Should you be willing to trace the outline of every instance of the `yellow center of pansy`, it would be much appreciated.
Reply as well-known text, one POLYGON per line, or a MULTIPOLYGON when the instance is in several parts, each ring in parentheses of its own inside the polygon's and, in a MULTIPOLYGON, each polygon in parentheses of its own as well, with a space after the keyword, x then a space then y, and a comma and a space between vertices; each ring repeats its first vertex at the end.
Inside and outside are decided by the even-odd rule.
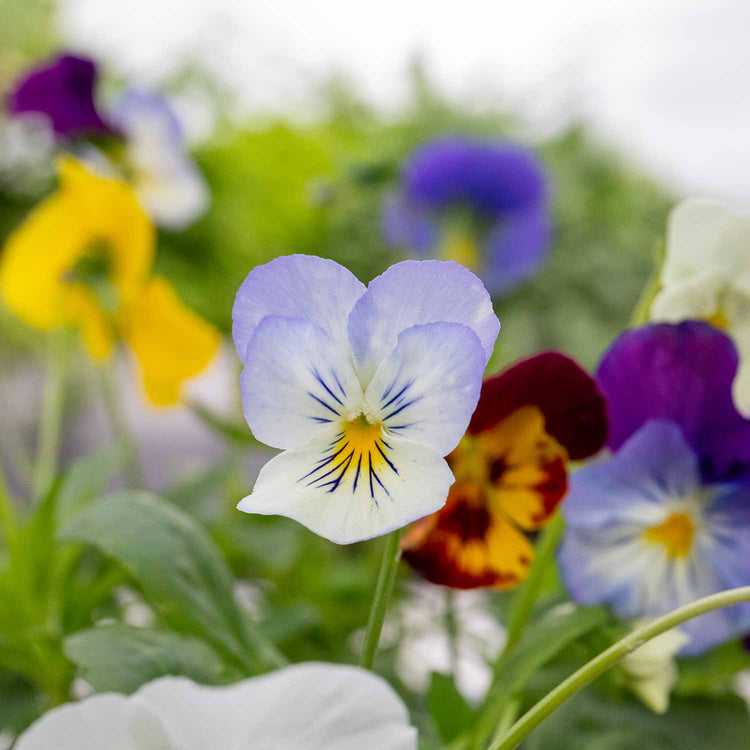
POLYGON ((651 527, 645 531, 644 538, 649 544, 662 544, 671 558, 684 558, 690 553, 695 533, 695 527, 691 518, 685 512, 676 512, 669 515, 667 519, 659 525, 651 527))
POLYGON ((476 242, 464 232, 448 232, 440 248, 439 255, 441 259, 454 261, 467 268, 475 270, 479 267, 480 259, 480 253, 476 242))
POLYGON ((727 317, 721 309, 717 309, 712 315, 705 318, 706 322, 721 330, 728 330, 729 326, 729 322, 727 317))

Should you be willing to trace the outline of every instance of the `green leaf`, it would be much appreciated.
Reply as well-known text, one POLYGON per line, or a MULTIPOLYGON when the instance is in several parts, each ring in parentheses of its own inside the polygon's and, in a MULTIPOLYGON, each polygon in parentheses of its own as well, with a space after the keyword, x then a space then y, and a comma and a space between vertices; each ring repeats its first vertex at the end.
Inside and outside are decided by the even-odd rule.
POLYGON ((733 678, 739 672, 750 667, 750 654, 744 648, 740 641, 732 641, 698 657, 681 659, 679 663, 679 679, 674 691, 681 695, 712 694, 733 692, 733 678))
POLYGON ((218 549, 206 531, 191 517, 157 496, 144 492, 123 492, 96 500, 90 507, 73 518, 63 531, 62 538, 92 544, 120 562, 140 585, 147 600, 172 629, 203 638, 246 669, 257 670, 269 664, 277 665, 282 661, 271 645, 261 641, 245 614, 235 603, 233 593, 233 578, 218 549))
POLYGON ((9 731, 14 734, 19 732, 38 716, 42 702, 38 693, 30 682, 16 674, 4 672, 0 674, 0 732, 9 731))
POLYGON ((593 690, 587 690, 556 711, 531 734, 524 744, 525 750, 630 750, 638 747, 651 750, 750 750, 750 720, 745 703, 735 696, 722 699, 696 698, 674 700, 668 713, 662 716, 654 714, 633 698, 628 698, 620 702, 610 700, 593 690))
POLYGON ((226 681, 228 671, 218 653, 203 641, 172 632, 130 627, 122 624, 112 624, 80 631, 67 637, 64 642, 64 650, 67 657, 78 666, 81 676, 89 682, 95 690, 131 693, 143 684, 159 677, 167 675, 186 676, 200 683, 217 684, 226 681))
POLYGON ((427 703, 430 713, 442 740, 447 743, 452 741, 465 729, 472 724, 475 716, 474 710, 470 707, 456 687, 452 676, 432 672, 427 697, 427 703))

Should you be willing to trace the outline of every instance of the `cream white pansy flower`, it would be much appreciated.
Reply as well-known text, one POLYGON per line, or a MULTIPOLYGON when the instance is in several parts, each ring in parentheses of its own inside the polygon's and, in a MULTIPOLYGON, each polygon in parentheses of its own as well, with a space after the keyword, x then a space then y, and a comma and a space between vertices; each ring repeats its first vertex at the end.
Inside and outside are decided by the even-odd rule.
MULTIPOLYGON (((650 640, 623 658, 621 664, 630 688, 651 710, 658 714, 663 714, 668 710, 671 692, 678 678, 678 671, 675 656, 690 640, 689 636, 678 629, 672 629, 650 640)), ((644 623, 636 623, 636 627, 644 623)))
POLYGON ((407 710, 393 689, 381 678, 358 667, 307 662, 225 687, 201 686, 185 678, 166 677, 147 684, 131 696, 105 693, 54 709, 40 718, 16 741, 15 750, 163 750, 349 750, 356 748, 417 750, 417 731, 410 726, 407 710))
POLYGON ((732 212, 721 204, 707 199, 684 200, 672 212, 668 221, 666 255, 661 274, 661 289, 652 303, 650 316, 653 321, 677 322, 689 319, 705 320, 724 330, 732 337, 740 355, 740 367, 732 390, 737 409, 750 417, 750 216, 732 212))

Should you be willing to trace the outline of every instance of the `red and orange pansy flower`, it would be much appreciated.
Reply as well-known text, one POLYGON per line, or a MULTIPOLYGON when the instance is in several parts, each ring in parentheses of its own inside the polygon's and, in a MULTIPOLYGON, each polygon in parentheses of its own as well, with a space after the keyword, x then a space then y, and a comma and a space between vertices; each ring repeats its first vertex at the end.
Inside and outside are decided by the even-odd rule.
POLYGON ((505 590, 518 584, 526 575, 534 550, 525 532, 534 532, 545 525, 567 492, 567 463, 596 454, 606 441, 607 424, 604 400, 593 379, 572 360, 559 352, 545 352, 522 361, 484 382, 479 402, 465 436, 447 459, 456 478, 443 509, 418 521, 402 540, 403 557, 429 581, 457 588, 492 587, 505 590))

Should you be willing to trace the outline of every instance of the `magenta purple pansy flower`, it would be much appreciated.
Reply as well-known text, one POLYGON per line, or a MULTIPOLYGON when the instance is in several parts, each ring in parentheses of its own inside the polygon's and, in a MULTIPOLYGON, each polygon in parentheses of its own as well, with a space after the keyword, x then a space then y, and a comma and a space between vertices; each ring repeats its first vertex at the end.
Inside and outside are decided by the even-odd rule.
POLYGON ((257 440, 284 451, 263 466, 252 493, 237 506, 245 512, 287 515, 334 542, 349 543, 384 534, 441 508, 454 478, 444 458, 458 444, 476 407, 485 367, 500 329, 488 293, 476 275, 453 262, 407 261, 392 266, 366 287, 345 268, 332 261, 305 255, 283 256, 251 271, 238 292, 233 311, 233 335, 238 354, 244 365, 240 383, 245 417, 257 440))
POLYGON ((389 243, 419 254, 435 255, 462 263, 477 273, 493 293, 505 293, 535 273, 546 256, 550 239, 550 219, 547 178, 539 159, 527 149, 517 144, 503 141, 489 141, 453 136, 433 140, 415 151, 404 166, 400 190, 386 199, 383 216, 384 236, 389 243))
MULTIPOLYGON (((559 557, 562 576, 574 599, 581 604, 608 603, 623 620, 656 617, 701 597, 733 587, 750 585, 750 421, 738 414, 732 399, 732 385, 738 366, 738 356, 730 337, 705 322, 689 321, 677 325, 659 324, 628 331, 618 338, 600 363, 597 380, 607 402, 610 424, 609 445, 614 454, 609 460, 584 467, 573 475, 569 495, 563 506, 567 527, 559 557)), ((740 605, 710 613, 680 626, 690 639, 682 653, 699 653, 750 630, 750 605, 740 605)))
POLYGON ((12 113, 36 112, 46 116, 56 134, 62 137, 111 132, 111 128, 98 112, 94 99, 97 70, 93 60, 66 54, 55 58, 26 72, 7 96, 7 108, 12 113))

